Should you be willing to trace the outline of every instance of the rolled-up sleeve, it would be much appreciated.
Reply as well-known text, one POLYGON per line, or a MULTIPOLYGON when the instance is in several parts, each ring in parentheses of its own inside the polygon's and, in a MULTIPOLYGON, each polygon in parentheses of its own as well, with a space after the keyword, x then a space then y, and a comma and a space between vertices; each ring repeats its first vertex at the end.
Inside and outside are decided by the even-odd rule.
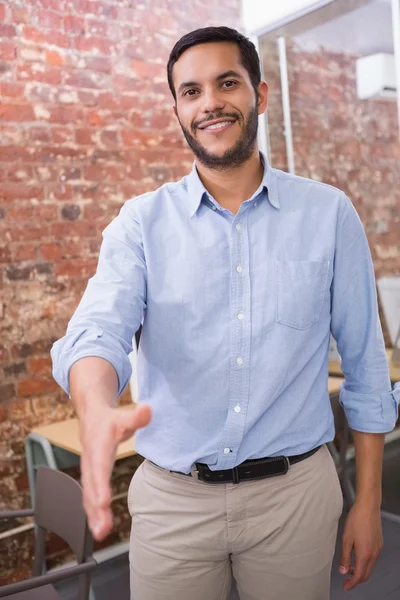
POLYGON ((342 362, 342 368, 345 378, 340 395, 340 401, 345 411, 350 427, 357 431, 373 433, 383 433, 391 431, 396 424, 400 399, 400 388, 397 384, 392 391, 382 329, 379 319, 376 286, 372 259, 364 230, 360 220, 349 199, 343 195, 337 227, 337 231, 333 278, 331 292, 332 303, 331 316, 331 332, 337 343, 342 362))
POLYGON ((66 335, 54 344, 51 353, 53 364, 53 375, 58 384, 69 394, 69 371, 74 363, 84 357, 93 356, 103 358, 113 365, 118 377, 118 395, 120 395, 129 381, 132 372, 129 357, 132 347, 133 336, 139 327, 146 307, 146 266, 140 224, 134 212, 134 203, 130 202, 123 206, 119 214, 104 231, 96 273, 89 281, 83 296, 68 326, 66 335))

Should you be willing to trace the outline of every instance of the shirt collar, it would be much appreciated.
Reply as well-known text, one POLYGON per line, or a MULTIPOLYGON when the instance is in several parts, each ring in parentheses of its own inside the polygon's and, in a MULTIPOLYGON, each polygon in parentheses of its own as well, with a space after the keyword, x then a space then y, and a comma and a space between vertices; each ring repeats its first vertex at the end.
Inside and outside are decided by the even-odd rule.
MULTIPOLYGON (((196 167, 196 163, 194 161, 191 173, 187 177, 187 181, 188 201, 191 218, 197 212, 204 197, 209 197, 209 194, 201 181, 196 167)), ((279 210, 280 206, 277 185, 276 176, 272 168, 271 168, 265 155, 260 152, 260 156, 264 166, 264 174, 258 194, 263 189, 267 189, 267 197, 270 203, 275 208, 279 210)))

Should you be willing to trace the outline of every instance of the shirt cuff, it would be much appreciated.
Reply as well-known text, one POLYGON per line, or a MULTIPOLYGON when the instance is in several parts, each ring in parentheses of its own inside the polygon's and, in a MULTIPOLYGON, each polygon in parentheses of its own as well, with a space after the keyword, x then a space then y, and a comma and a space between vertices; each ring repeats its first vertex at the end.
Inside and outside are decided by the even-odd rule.
POLYGON ((128 384, 132 373, 132 367, 128 356, 120 349, 116 346, 114 337, 97 327, 76 331, 72 331, 63 338, 55 342, 51 350, 51 355, 53 363, 53 376, 56 381, 70 397, 69 378, 69 372, 74 363, 83 358, 92 356, 102 358, 108 361, 114 368, 116 372, 118 380, 118 398, 122 393, 128 384))
POLYGON ((396 424, 398 416, 398 408, 400 401, 400 383, 396 383, 394 390, 381 395, 377 394, 365 394, 349 391, 342 387, 340 394, 340 402, 344 409, 350 428, 360 432, 371 433, 387 433, 393 430, 396 424))

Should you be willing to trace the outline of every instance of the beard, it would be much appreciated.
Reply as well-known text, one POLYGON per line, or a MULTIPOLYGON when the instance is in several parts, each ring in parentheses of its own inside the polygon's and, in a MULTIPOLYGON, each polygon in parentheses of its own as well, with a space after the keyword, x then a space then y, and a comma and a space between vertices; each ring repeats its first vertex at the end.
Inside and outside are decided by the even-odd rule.
POLYGON ((240 116, 236 113, 215 113, 207 119, 193 123, 191 127, 193 134, 186 128, 182 124, 180 120, 179 121, 182 131, 189 146, 200 163, 209 168, 215 170, 223 170, 237 167, 245 163, 251 156, 256 145, 258 129, 258 111, 256 105, 250 111, 244 123, 241 135, 233 147, 229 148, 220 156, 207 151, 207 150, 197 139, 194 135, 199 125, 212 120, 225 118, 234 119, 240 122, 240 116))

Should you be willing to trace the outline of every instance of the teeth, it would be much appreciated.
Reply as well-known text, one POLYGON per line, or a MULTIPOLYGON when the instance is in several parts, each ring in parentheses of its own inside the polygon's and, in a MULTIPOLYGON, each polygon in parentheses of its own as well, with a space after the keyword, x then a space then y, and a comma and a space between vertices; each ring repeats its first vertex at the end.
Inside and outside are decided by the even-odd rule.
POLYGON ((228 122, 223 122, 211 125, 204 128, 205 129, 219 129, 226 126, 231 124, 231 122, 227 121, 228 122))

